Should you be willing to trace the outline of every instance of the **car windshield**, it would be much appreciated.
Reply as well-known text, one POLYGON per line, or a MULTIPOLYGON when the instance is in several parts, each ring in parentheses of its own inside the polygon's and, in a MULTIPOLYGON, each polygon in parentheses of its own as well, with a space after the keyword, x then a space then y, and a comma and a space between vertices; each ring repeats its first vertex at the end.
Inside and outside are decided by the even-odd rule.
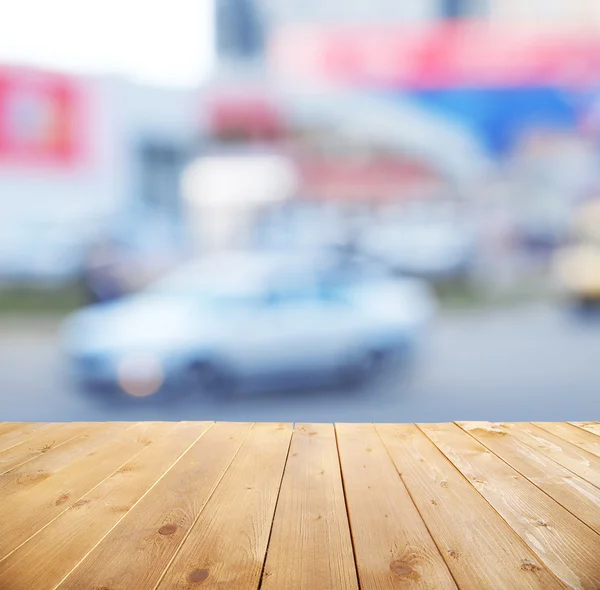
POLYGON ((264 287, 266 274, 270 265, 268 261, 253 258, 223 257, 216 257, 202 260, 186 265, 153 284, 147 289, 146 294, 175 298, 189 299, 195 302, 211 305, 229 305, 240 306, 254 304, 264 296, 264 287))
POLYGON ((214 306, 239 307, 278 302, 292 302, 326 299, 337 296, 357 282, 379 279, 386 275, 379 267, 365 264, 350 258, 325 257, 318 262, 308 259, 290 261, 283 267, 275 257, 221 257, 206 259, 186 265, 160 280, 147 289, 147 294, 164 297, 189 299, 194 302, 214 306))

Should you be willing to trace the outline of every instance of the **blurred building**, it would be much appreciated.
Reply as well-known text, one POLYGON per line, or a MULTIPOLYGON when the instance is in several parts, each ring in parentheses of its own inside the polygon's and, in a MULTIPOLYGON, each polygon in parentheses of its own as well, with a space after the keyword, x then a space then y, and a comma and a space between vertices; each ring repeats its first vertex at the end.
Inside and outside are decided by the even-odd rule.
POLYGON ((176 223, 181 213, 180 175, 195 146, 202 127, 201 104, 197 91, 147 87, 110 77, 77 77, 30 69, 3 66, 0 70, 0 276, 28 279, 45 276, 59 278, 75 271, 88 243, 119 223, 125 223, 128 219, 161 218, 176 223))
POLYGON ((597 111, 593 106, 600 82, 600 4, 593 0, 534 0, 528 3, 517 0, 360 0, 344 3, 315 0, 254 0, 251 11, 261 21, 266 42, 264 68, 254 71, 251 83, 229 92, 215 131, 217 136, 239 136, 260 143, 275 137, 294 149, 302 179, 300 197, 349 204, 389 202, 460 193, 480 199, 487 195, 485 173, 490 163, 511 186, 516 201, 527 202, 526 212, 519 212, 534 233, 560 235, 561 218, 592 182, 597 159, 589 142, 577 140, 584 126, 597 135, 597 111), (531 136, 548 145, 542 156, 528 157, 531 136), (552 154, 566 146, 562 165, 550 164, 552 154), (548 167, 561 172, 549 175, 548 167))
POLYGON ((196 91, 139 86, 120 79, 71 77, 55 73, 3 67, 0 71, 0 178, 3 212, 48 211, 86 215, 98 218, 112 213, 127 205, 145 205, 163 210, 167 214, 176 214, 179 171, 200 133, 201 105, 196 91))
POLYGON ((489 19, 510 24, 529 24, 537 28, 546 25, 563 29, 571 27, 586 29, 600 29, 600 4, 594 0, 554 0, 550 2, 543 0, 531 0, 525 3, 518 0, 483 0, 486 6, 486 12, 489 19))
POLYGON ((389 24, 408 23, 414 24, 449 19, 473 18, 514 23, 528 22, 536 26, 546 23, 564 27, 570 25, 600 28, 600 5, 594 0, 532 0, 526 3, 519 0, 407 0, 400 2, 393 0, 356 0, 352 2, 325 2, 318 0, 255 0, 257 8, 271 28, 280 26, 318 24, 325 25, 391 23, 389 24))
POLYGON ((439 16, 442 10, 439 0, 407 0, 400 2, 393 0, 356 0, 352 2, 325 2, 318 0, 257 0, 270 27, 275 27, 293 24, 330 24, 386 22, 419 22, 433 19, 439 16))
POLYGON ((261 57, 264 48, 265 22, 257 8, 255 0, 216 0, 215 23, 216 34, 217 56, 219 60, 252 60, 261 57))

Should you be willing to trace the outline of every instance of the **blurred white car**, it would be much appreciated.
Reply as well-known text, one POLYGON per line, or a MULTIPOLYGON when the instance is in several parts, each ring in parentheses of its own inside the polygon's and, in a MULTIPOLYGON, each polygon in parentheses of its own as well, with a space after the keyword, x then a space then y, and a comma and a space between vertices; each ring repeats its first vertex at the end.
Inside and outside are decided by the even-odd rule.
POLYGON ((418 345, 435 312, 436 304, 427 286, 418 280, 395 279, 362 265, 343 263, 333 255, 296 258, 282 254, 233 253, 214 257, 189 264, 139 294, 112 303, 96 305, 80 310, 67 319, 63 332, 63 342, 72 374, 85 383, 115 384, 132 395, 148 395, 168 384, 194 383, 199 390, 224 393, 238 386, 294 385, 305 380, 346 380, 364 377, 384 358, 394 354, 410 354, 418 345))

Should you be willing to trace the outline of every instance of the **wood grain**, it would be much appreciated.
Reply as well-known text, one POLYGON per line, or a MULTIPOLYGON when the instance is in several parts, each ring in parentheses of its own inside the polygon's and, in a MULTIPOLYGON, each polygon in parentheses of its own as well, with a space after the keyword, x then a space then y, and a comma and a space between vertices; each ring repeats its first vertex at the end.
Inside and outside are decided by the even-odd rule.
POLYGON ((259 424, 254 426, 244 444, 196 522, 158 587, 163 589, 196 588, 198 581, 202 580, 202 588, 226 588, 230 590, 258 588, 267 548, 271 527, 292 433, 292 427, 288 424, 259 424))
POLYGON ((59 425, 60 424, 46 423, 18 423, 16 424, 23 424, 14 429, 7 429, 4 434, 0 438, 0 452, 7 450, 26 441, 37 433, 46 429, 59 425))
POLYGON ((291 588, 303 590, 325 589, 337 590, 358 589, 353 552, 343 490, 334 427, 329 424, 296 425, 285 470, 274 520, 261 587, 264 590, 276 590, 291 588))
POLYGON ((600 437, 586 430, 567 423, 546 423, 534 422, 533 424, 595 455, 600 457, 600 437))
MULTIPOLYGON (((53 589, 63 578, 67 572, 73 569, 102 538, 129 510, 207 429, 210 423, 190 423, 157 425, 157 429, 165 429, 165 434, 150 446, 144 448, 140 453, 76 502, 72 503, 69 508, 0 563, 0 588, 17 590, 25 588, 40 590, 53 589)), ((152 435, 158 434, 155 428, 152 435)))
POLYGON ((570 422, 570 424, 588 431, 592 433, 600 436, 600 424, 596 422, 570 422))
POLYGON ((0 452, 0 475, 41 455, 52 451, 68 441, 77 437, 89 430, 90 426, 85 423, 68 423, 66 424, 58 424, 34 434, 25 441, 0 452))
POLYGON ((508 429, 511 435, 575 474, 600 488, 600 458, 559 437, 552 434, 532 424, 522 423, 505 423, 501 426, 508 429))
POLYGON ((180 423, 142 423, 0 424, 0 589, 154 590, 187 589, 336 590, 436 589, 600 588, 600 424, 593 422, 519 424, 476 422, 434 425, 299 425, 294 431, 288 424, 180 423))
POLYGON ((82 433, 59 444, 55 444, 47 450, 34 456, 29 460, 0 475, 0 495, 5 499, 12 494, 23 492, 53 477, 76 460, 87 456, 100 446, 106 443, 111 437, 124 429, 133 427, 135 423, 121 423, 93 424, 89 423, 82 433))
MULTIPOLYGON (((471 436, 452 423, 436 425, 419 425, 423 431, 461 472, 557 577, 570 587, 596 589, 600 587, 600 536, 503 461, 471 436)), ((495 436, 505 436, 500 432, 495 436)))
POLYGON ((0 425, 0 438, 6 434, 12 431, 17 430, 23 428, 27 426, 32 423, 22 422, 2 422, 0 425))
POLYGON ((124 429, 110 437, 100 448, 73 462, 60 471, 60 475, 41 482, 31 489, 8 497, 0 505, 0 522, 3 522, 3 535, 0 535, 0 560, 64 511, 75 501, 79 499, 131 458, 153 442, 153 430, 157 429, 157 423, 140 423, 129 429, 124 429))
POLYGON ((600 490, 588 482, 576 476, 570 471, 510 435, 510 430, 505 427, 492 425, 485 422, 476 423, 458 423, 461 427, 526 478, 597 532, 600 533, 600 490))
POLYGON ((139 590, 153 589, 156 585, 233 459, 251 428, 251 424, 215 424, 193 445, 173 467, 153 488, 111 531, 98 545, 58 587, 75 589, 88 588, 134 589, 139 590))
POLYGON ((336 424, 339 453, 361 589, 424 588, 456 588, 454 581, 434 542, 398 474, 373 425, 336 424))
POLYGON ((415 425, 378 425, 377 429, 414 501, 459 587, 483 589, 510 588, 563 588, 531 550, 524 545, 521 540, 498 514, 464 478, 415 425))

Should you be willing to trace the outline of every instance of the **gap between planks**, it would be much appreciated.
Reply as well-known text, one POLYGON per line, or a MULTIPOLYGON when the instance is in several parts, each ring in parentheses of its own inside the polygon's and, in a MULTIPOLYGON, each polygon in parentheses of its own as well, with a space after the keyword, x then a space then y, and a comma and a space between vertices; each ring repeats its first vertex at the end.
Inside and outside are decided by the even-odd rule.
POLYGON ((261 588, 276 590, 287 587, 302 590, 317 588, 336 590, 357 590, 356 567, 350 531, 334 425, 330 424, 296 424, 285 464, 261 581, 261 588))
MULTIPOLYGON (((484 430, 487 423, 463 423, 455 423, 460 429, 500 459, 510 468, 545 494, 554 502, 595 533, 600 535, 600 514, 597 509, 600 504, 600 491, 593 485, 524 443, 507 431, 503 431, 505 436, 499 431, 501 438, 498 442, 502 443, 508 438, 510 444, 517 448, 494 449, 494 440, 480 434, 476 436, 470 431, 484 430), (519 467, 519 451, 526 451, 532 460, 525 460, 525 466, 519 467), (529 469, 540 469, 542 473, 536 478, 529 469), (561 489, 561 484, 574 480, 566 490, 561 489), (537 464, 545 462, 546 475, 543 473, 544 468, 540 468, 537 464), (572 494, 574 488, 578 491, 577 495, 572 494)), ((539 526, 549 526, 548 523, 539 521, 539 526)), ((499 436, 492 433, 492 437, 499 436)))
MULTIPOLYGON (((206 440, 210 437, 219 439, 227 434, 219 431, 217 424, 222 427, 223 423, 213 423, 203 433, 172 466, 168 473, 166 472, 144 496, 123 517, 120 521, 113 526, 110 532, 113 534, 135 515, 136 510, 142 512, 152 528, 157 530, 161 523, 157 524, 153 521, 161 520, 160 511, 152 502, 148 507, 148 498, 158 490, 165 486, 168 479, 175 471, 183 469, 185 474, 195 465, 196 455, 203 447, 206 440), (185 465, 181 462, 185 460, 185 465), (205 436, 209 431, 209 435, 205 436)), ((81 568, 91 570, 87 559, 93 559, 99 551, 103 559, 111 559, 112 551, 106 554, 106 547, 107 533, 86 555, 61 581, 56 588, 65 586, 78 588, 87 583, 89 576, 100 578, 94 581, 94 587, 104 587, 106 572, 92 563, 91 571, 83 575, 83 581, 76 578, 81 578, 81 568)), ((201 501, 200 513, 215 490, 252 429, 253 423, 236 423, 240 430, 244 431, 242 435, 242 442, 235 441, 235 437, 230 437, 234 442, 235 449, 230 457, 227 449, 224 454, 226 461, 223 471, 218 467, 217 471, 221 474, 209 486, 207 497, 201 501)), ((168 556, 163 565, 158 558, 159 569, 149 585, 145 582, 137 584, 135 588, 156 588, 161 582, 196 521, 196 517, 177 544, 172 555, 168 556)), ((169 512, 181 510, 181 503, 177 498, 172 498, 168 508, 169 512)), ((123 573, 117 567, 117 572, 112 572, 117 578, 123 573)), ((136 576, 140 573, 138 566, 131 575, 136 576)), ((194 490, 200 497, 205 493, 194 490)), ((221 460, 217 458, 217 463, 221 460)))
MULTIPOLYGON (((52 524, 66 512, 70 509, 72 502, 68 505, 65 504, 65 508, 45 523, 28 537, 20 542, 8 552, 0 557, 0 564, 42 531, 52 524)), ((76 502, 94 490, 110 477, 124 465, 136 458, 144 449, 144 447, 129 457, 112 472, 96 484, 91 487, 74 500, 76 502)), ((132 430, 136 427, 143 424, 151 424, 139 422, 137 423, 128 423, 128 426, 123 430, 132 430)), ((104 445, 102 444, 93 448, 93 452, 99 451, 104 445)), ((118 447, 127 446, 118 444, 118 447)), ((106 423, 112 425, 115 423, 106 423)))
POLYGON ((0 587, 9 589, 27 587, 51 590, 64 578, 66 572, 72 571, 96 545, 152 488, 202 436, 211 423, 180 422, 171 424, 160 437, 155 430, 153 444, 144 448, 94 488, 89 491, 45 527, 41 529, 24 544, 4 559, 0 565, 0 587), (58 545, 60 549, 59 553, 47 555, 43 548, 58 545), (63 555, 64 562, 56 559, 56 555, 63 555))
MULTIPOLYGON (((472 484, 486 500, 540 559, 562 582, 571 587, 597 588, 600 581, 600 570, 594 556, 600 552, 600 536, 585 522, 566 509, 544 490, 523 475, 493 449, 489 449, 479 440, 454 423, 422 425, 424 430, 435 444, 460 470, 472 480, 472 484), (487 470, 493 471, 493 485, 488 486, 489 474, 487 470)), ((503 433, 497 427, 491 431, 500 437, 503 433)))
MULTIPOLYGON (((273 516, 271 520, 265 553, 263 558, 262 569, 259 577, 258 588, 263 585, 265 569, 267 562, 273 534, 273 527, 279 506, 283 483, 288 466, 290 455, 290 451, 294 436, 296 436, 296 430, 297 424, 294 424, 293 432, 288 445, 287 452, 277 490, 277 494, 273 516)), ((402 475, 396 467, 387 445, 381 438, 381 434, 377 428, 373 426, 390 460, 410 498, 413 505, 442 558, 445 558, 436 539, 432 533, 410 490, 402 478, 402 475)), ((458 422, 456 426, 480 444, 489 449, 491 453, 520 475, 524 479, 530 482, 539 489, 560 506, 572 514, 572 513, 552 496, 537 484, 531 480, 519 470, 495 451, 487 446, 485 442, 475 437, 461 426, 458 422)), ((346 486, 344 478, 342 477, 342 484, 345 515, 351 533, 352 553, 354 561, 354 567, 358 577, 358 570, 357 555, 355 543, 355 537, 352 531, 352 524, 350 518, 346 486)), ((451 461, 445 455, 423 430, 416 426, 423 436, 432 443, 432 445, 446 462, 448 468, 456 472, 467 481, 477 494, 481 495, 479 491, 472 481, 451 461)), ((165 567, 154 588, 159 586, 170 567, 180 551, 198 519, 202 511, 200 511, 194 523, 190 528, 170 561, 165 567)), ((169 466, 154 483, 137 501, 133 506, 137 505, 165 476, 181 458, 186 453, 184 452, 169 466)), ((93 547, 62 579, 63 581, 70 576, 75 569, 79 566, 104 538, 108 536, 121 520, 119 520, 93 547)), ((337 459, 337 464, 341 476, 342 465, 338 436, 339 434, 337 424, 333 426, 334 430, 334 441, 337 459)), ((600 432, 595 432, 591 429, 586 428, 582 425, 592 426, 592 423, 567 423, 571 427, 593 436, 599 436, 600 432)), ((238 448, 221 477, 213 489, 204 506, 206 506, 240 450, 244 446, 245 438, 244 441, 238 448)), ((551 430, 544 430, 545 432, 562 439, 566 444, 574 446, 581 451, 590 452, 551 430)), ((505 520, 492 504, 482 495, 492 511, 499 515, 512 530, 510 523, 505 520)), ((550 457, 544 455, 544 457, 556 464, 560 469, 569 469, 555 461, 550 457)), ((516 532, 515 534, 523 543, 527 548, 532 549, 516 532)), ((189 448, 190 448, 210 429, 208 427, 189 448)), ((543 428, 544 423, 536 423, 533 428, 543 428)), ((531 447, 532 453, 542 453, 531 447)), ((516 441, 526 444, 518 438, 514 437, 516 441)), ((37 531, 31 536, 35 536, 40 531, 37 531)), ((103 482, 99 482, 93 489, 103 482)), ((49 525, 45 525, 41 530, 49 525)), ((582 520, 588 527, 589 525, 582 520)), ((354 426, 358 427, 359 423, 354 426)), ((122 518, 126 517, 125 513, 122 518)), ((250 431, 246 434, 246 438, 250 431)), ((59 514, 56 518, 60 518, 59 514)))

